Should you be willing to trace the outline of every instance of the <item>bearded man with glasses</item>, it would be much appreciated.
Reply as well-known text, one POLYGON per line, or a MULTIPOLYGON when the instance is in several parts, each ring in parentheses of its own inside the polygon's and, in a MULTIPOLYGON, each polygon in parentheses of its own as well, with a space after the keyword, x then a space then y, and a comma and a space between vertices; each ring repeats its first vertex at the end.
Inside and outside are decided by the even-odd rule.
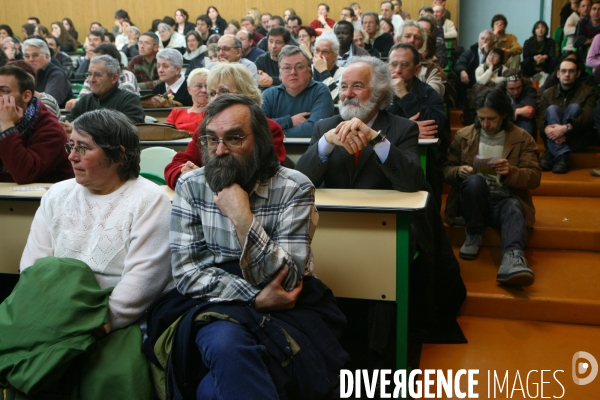
POLYGON ((324 84, 313 80, 310 65, 310 60, 306 53, 298 47, 287 45, 281 51, 278 57, 279 67, 282 81, 281 85, 267 89, 263 94, 263 103, 262 108, 266 115, 278 123, 283 129, 286 136, 291 137, 302 137, 307 138, 311 136, 314 124, 321 119, 330 117, 333 113, 333 102, 328 87, 324 84))

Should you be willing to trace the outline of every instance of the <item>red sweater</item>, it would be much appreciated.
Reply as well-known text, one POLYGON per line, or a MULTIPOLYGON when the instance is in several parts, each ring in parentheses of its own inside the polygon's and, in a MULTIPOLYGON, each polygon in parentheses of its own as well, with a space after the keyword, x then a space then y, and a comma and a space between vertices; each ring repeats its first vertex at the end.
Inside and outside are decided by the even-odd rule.
POLYGON ((73 170, 64 146, 67 141, 67 135, 55 115, 48 110, 44 104, 40 102, 40 107, 36 122, 31 126, 32 133, 24 140, 18 132, 9 135, 0 142, 0 165, 9 172, 0 172, 0 181, 7 182, 15 182, 20 185, 35 182, 56 182, 74 177, 73 170))
MULTIPOLYGON (((198 140, 199 134, 198 128, 193 134, 192 139, 184 152, 177 152, 173 159, 173 161, 166 166, 164 173, 167 184, 170 188, 174 189, 181 172, 181 168, 187 161, 191 161, 199 167, 203 166, 202 154, 199 148, 198 140)), ((284 136, 283 130, 279 124, 272 120, 267 118, 272 134, 275 154, 282 165, 286 159, 286 151, 283 144, 284 136)))
MULTIPOLYGON (((321 29, 324 27, 321 22, 317 19, 314 19, 310 24, 311 27, 315 29, 321 29)), ((336 21, 330 18, 326 18, 326 23, 332 28, 333 28, 336 22, 336 21)))
POLYGON ((188 113, 188 108, 174 108, 170 113, 165 121, 166 123, 175 125, 177 129, 185 130, 193 134, 198 128, 203 119, 204 113, 188 113))

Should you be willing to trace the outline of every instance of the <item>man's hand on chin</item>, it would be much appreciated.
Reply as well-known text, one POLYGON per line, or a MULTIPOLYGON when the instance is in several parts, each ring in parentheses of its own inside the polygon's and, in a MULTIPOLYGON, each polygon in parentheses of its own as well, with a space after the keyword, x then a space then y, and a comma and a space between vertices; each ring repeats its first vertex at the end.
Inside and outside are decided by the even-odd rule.
POLYGON ((219 207, 220 211, 231 220, 235 227, 238 238, 241 245, 244 246, 247 234, 251 226, 253 220, 253 216, 250 207, 248 194, 239 184, 235 183, 219 191, 214 197, 215 204, 219 207))
POLYGON ((297 286, 292 291, 288 292, 282 287, 282 282, 289 272, 289 266, 283 266, 273 280, 266 285, 259 293, 256 298, 254 307, 258 311, 262 312, 279 310, 292 309, 294 306, 302 290, 303 282, 301 279, 297 286))

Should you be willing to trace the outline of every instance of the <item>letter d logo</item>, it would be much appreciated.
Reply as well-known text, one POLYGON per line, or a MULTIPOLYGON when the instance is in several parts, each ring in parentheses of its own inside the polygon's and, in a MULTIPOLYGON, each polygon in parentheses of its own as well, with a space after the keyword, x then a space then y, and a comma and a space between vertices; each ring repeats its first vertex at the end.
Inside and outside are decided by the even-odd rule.
POLYGON ((572 362, 572 377, 575 384, 580 385, 586 385, 590 383, 594 380, 598 373, 598 364, 596 359, 591 354, 584 351, 578 351, 573 355, 572 362), (576 374, 584 374, 587 370, 591 366, 591 371, 587 377, 582 379, 578 378, 576 374), (577 364, 577 360, 581 358, 585 359, 589 362, 581 362, 577 364))

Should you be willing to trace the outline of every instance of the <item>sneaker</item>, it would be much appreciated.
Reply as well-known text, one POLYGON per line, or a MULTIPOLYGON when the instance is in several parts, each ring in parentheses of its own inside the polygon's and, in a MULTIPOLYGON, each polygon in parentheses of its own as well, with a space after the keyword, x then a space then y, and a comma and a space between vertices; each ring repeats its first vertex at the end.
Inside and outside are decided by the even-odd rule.
POLYGON ((553 167, 552 168, 552 172, 556 174, 563 174, 567 173, 569 169, 568 162, 568 156, 566 153, 555 158, 553 167))
POLYGON ((546 151, 544 155, 541 159, 540 162, 540 166, 543 171, 548 171, 552 170, 554 163, 554 157, 548 152, 550 151, 546 151))
POLYGON ((525 286, 529 286, 534 283, 534 273, 529 267, 525 258, 522 250, 512 250, 504 253, 500 267, 497 276, 497 282, 504 285, 511 286, 516 286, 520 287, 525 286))
POLYGON ((482 243, 482 238, 480 234, 470 234, 466 233, 466 239, 459 252, 459 256, 463 259, 470 260, 474 259, 478 256, 479 249, 482 243))

